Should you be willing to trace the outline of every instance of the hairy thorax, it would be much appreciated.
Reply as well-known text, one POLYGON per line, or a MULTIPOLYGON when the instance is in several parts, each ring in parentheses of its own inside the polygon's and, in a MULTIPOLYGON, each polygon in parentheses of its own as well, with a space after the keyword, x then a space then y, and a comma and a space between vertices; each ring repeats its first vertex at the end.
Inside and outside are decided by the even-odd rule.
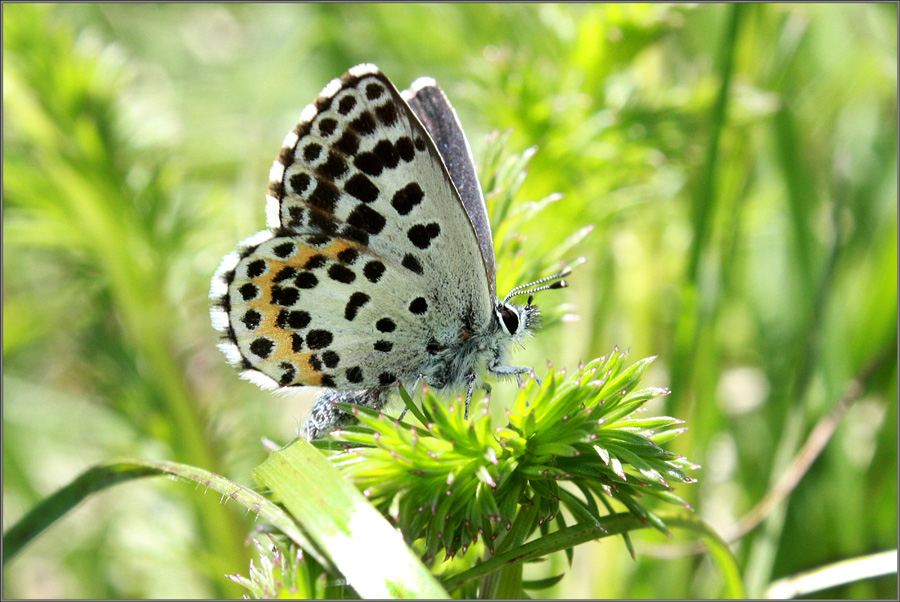
POLYGON ((459 393, 464 392, 473 381, 477 387, 483 387, 485 373, 495 366, 503 365, 514 339, 504 332, 492 317, 485 326, 471 328, 461 328, 459 338, 434 353, 432 361, 423 366, 422 375, 427 383, 433 387, 459 393))

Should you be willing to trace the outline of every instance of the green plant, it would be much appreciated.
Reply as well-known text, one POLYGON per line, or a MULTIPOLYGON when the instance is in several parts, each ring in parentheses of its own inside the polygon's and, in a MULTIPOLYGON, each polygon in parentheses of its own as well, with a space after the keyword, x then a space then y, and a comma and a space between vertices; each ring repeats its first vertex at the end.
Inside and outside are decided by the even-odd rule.
MULTIPOLYGON (((692 465, 683 458, 658 446, 683 432, 680 420, 666 417, 643 418, 635 415, 646 401, 668 392, 662 389, 636 387, 649 359, 625 368, 626 354, 615 351, 582 367, 575 374, 551 373, 540 386, 533 378, 526 383, 506 411, 507 425, 494 427, 485 399, 474 408, 472 421, 464 420, 461 400, 447 406, 426 389, 420 412, 405 393, 403 399, 420 424, 415 427, 355 406, 346 406, 364 425, 338 433, 330 440, 315 444, 331 453, 330 459, 403 534, 406 541, 448 582, 461 586, 461 597, 489 596, 510 587, 510 580, 521 582, 521 573, 488 574, 479 584, 459 578, 460 566, 473 567, 480 562, 519 548, 529 540, 537 541, 538 556, 556 550, 542 547, 541 539, 567 528, 563 507, 576 523, 602 526, 605 514, 613 512, 612 499, 622 503, 641 523, 669 533, 664 523, 640 500, 644 495, 688 507, 674 492, 668 481, 692 482, 683 469, 692 465), (448 569, 440 566, 460 554, 464 560, 448 569)), ((523 587, 549 585, 543 581, 523 587)))
MULTIPOLYGON (((740 595, 741 588, 732 557, 713 533, 683 512, 660 517, 646 502, 649 497, 688 508, 669 482, 694 482, 683 470, 695 467, 684 458, 658 446, 685 431, 677 418, 637 416, 644 403, 668 391, 637 386, 650 358, 626 366, 626 354, 616 350, 569 375, 551 372, 541 386, 532 378, 521 389, 505 414, 507 424, 495 428, 484 398, 466 421, 461 399, 447 405, 426 389, 420 410, 403 389, 401 394, 415 421, 407 422, 360 407, 342 404, 343 410, 354 413, 361 422, 312 445, 301 439, 273 455, 256 473, 311 539, 303 544, 321 560, 301 554, 290 538, 269 535, 265 546, 258 535, 259 566, 252 565, 249 577, 231 576, 253 597, 278 597, 290 595, 368 596, 379 593, 423 595, 421 590, 409 589, 411 577, 402 572, 385 575, 395 564, 394 537, 369 537, 382 521, 369 515, 369 527, 354 519, 355 494, 328 487, 329 463, 366 498, 395 529, 453 597, 523 597, 525 592, 549 587, 563 578, 563 574, 531 582, 522 578, 523 565, 563 550, 571 564, 576 544, 620 533, 631 550, 628 531, 650 527, 669 535, 668 520, 711 542, 730 593, 740 595), (625 507, 626 513, 615 513, 616 502, 625 507), (323 464, 317 448, 330 460, 323 464), (327 557, 329 569, 324 569, 321 558, 327 557)), ((419 577, 431 597, 442 591, 419 577)))

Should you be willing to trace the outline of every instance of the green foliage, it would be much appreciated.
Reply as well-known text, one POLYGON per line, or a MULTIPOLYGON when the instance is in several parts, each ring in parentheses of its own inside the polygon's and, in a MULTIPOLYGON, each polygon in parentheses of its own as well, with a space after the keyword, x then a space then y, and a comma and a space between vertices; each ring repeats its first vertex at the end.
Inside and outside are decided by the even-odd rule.
MULTIPOLYGON (((254 538, 253 542, 259 554, 258 567, 251 561, 249 576, 235 575, 227 576, 232 580, 245 588, 249 596, 255 599, 316 599, 335 598, 335 595, 327 595, 322 587, 318 591, 306 589, 307 580, 302 578, 310 575, 301 571, 304 556, 302 551, 292 544, 279 541, 269 535, 267 545, 260 542, 261 537, 254 538)), ((325 574, 318 572, 310 579, 313 583, 322 582, 317 576, 325 574)))
MULTIPOLYGON (((619 344, 641 357, 657 354, 644 379, 673 393, 653 402, 653 413, 677 416, 692 426, 668 447, 704 466, 697 485, 679 491, 702 516, 724 533, 771 491, 817 423, 843 398, 848 408, 822 455, 757 528, 741 534, 734 548, 749 596, 758 597, 777 579, 837 561, 895 548, 897 527, 897 181, 896 4, 342 5, 16 4, 3 4, 3 272, 3 504, 9 525, 88 466, 120 457, 166 458, 213 470, 244 483, 264 457, 260 434, 285 442, 305 416, 310 400, 277 400, 237 380, 216 349, 204 295, 219 258, 262 223, 266 174, 282 137, 323 84, 357 62, 375 62, 400 86, 429 74, 445 87, 486 170, 510 162, 500 183, 484 175, 501 257, 498 287, 503 291, 573 253, 554 254, 563 240, 593 225, 577 249, 588 261, 572 275, 570 288, 538 297, 552 319, 515 359, 518 365, 572 367, 619 344), (511 130, 505 149, 540 148, 508 158, 480 142, 494 129, 511 130), (515 183, 515 161, 528 162, 529 180, 515 183)), ((241 545, 250 523, 213 497, 165 484, 117 488, 85 504, 12 560, 3 574, 5 597, 202 597, 235 595, 221 575, 245 571, 251 550, 241 545)), ((520 570, 521 583, 552 584, 541 596, 584 598, 717 597, 723 581, 693 558, 660 558, 662 538, 631 532, 636 563, 613 541, 583 547, 569 572, 561 553, 520 570)), ((826 590, 831 597, 896 598, 896 579, 881 577, 826 590)), ((515 573, 490 592, 515 582, 515 573)))
MULTIPOLYGON (((507 411, 508 425, 494 429, 485 403, 476 408, 472 422, 463 418, 464 406, 460 400, 447 408, 428 392, 423 403, 425 424, 421 430, 353 410, 371 430, 337 434, 337 439, 355 445, 332 459, 383 512, 390 513, 409 542, 421 544, 426 562, 432 564, 440 552, 448 560, 481 541, 488 557, 520 546, 532 533, 559 518, 560 529, 567 525, 560 512, 561 503, 579 523, 597 524, 602 520, 594 496, 607 496, 621 502, 637 516, 665 532, 665 525, 635 498, 640 497, 639 489, 673 503, 684 503, 672 493, 662 474, 690 482, 681 469, 683 458, 660 449, 652 439, 666 439, 678 433, 668 428, 679 421, 669 418, 627 420, 644 402, 665 392, 657 389, 634 390, 647 360, 623 371, 623 354, 615 353, 588 364, 571 378, 562 373, 551 374, 542 387, 530 380, 507 411), (583 501, 559 485, 569 481, 586 496, 583 501)), ((510 593, 521 598, 521 590, 510 593)))
MULTIPOLYGON (((651 526, 669 535, 665 522, 640 501, 643 493, 686 507, 662 475, 692 483, 682 467, 696 468, 679 455, 663 451, 655 442, 669 440, 686 430, 673 418, 635 418, 643 403, 667 391, 636 388, 649 359, 625 368, 625 354, 616 351, 585 366, 572 376, 552 372, 542 386, 534 380, 523 386, 509 410, 507 426, 494 429, 485 398, 473 416, 465 419, 462 399, 447 407, 427 390, 420 411, 403 390, 404 400, 420 421, 417 427, 360 406, 340 404, 341 408, 356 415, 361 423, 314 443, 330 455, 330 463, 303 439, 271 455, 255 474, 287 508, 310 539, 270 537, 273 546, 260 549, 259 567, 251 563, 249 577, 232 576, 253 598, 323 595, 322 584, 346 584, 347 591, 331 592, 331 596, 441 597, 443 593, 423 566, 410 558, 404 539, 458 597, 523 597, 525 590, 540 590, 558 583, 562 576, 523 581, 521 564, 564 549, 571 565, 575 544, 615 534, 651 526), (634 517, 630 524, 612 512, 612 499, 624 505, 634 517), (318 559, 305 558, 293 547, 296 542, 318 559), (319 549, 331 561, 324 571, 319 549), (385 523, 372 505, 395 524, 385 523), (575 520, 570 528, 561 509, 575 520), (598 497, 608 511, 601 514, 598 497)), ((720 562, 734 589, 736 569, 727 559, 720 562)), ((720 556, 731 558, 724 545, 712 541, 720 556)), ((692 522, 683 515, 670 519, 681 527, 692 522)), ((707 526, 696 529, 702 537, 707 526)))
POLYGON ((594 495, 618 500, 643 520, 666 532, 665 527, 650 510, 636 500, 644 493, 672 503, 687 505, 672 492, 664 476, 690 482, 682 469, 687 462, 678 455, 663 451, 654 440, 668 440, 683 430, 670 428, 682 421, 670 418, 641 419, 632 415, 647 401, 667 392, 660 389, 636 389, 639 378, 650 361, 644 360, 625 370, 623 354, 616 352, 591 362, 572 376, 552 372, 541 387, 531 379, 506 411, 507 425, 494 428, 485 401, 475 406, 471 419, 464 418, 464 404, 460 399, 449 406, 428 390, 422 403, 423 423, 417 427, 393 421, 360 407, 347 406, 366 427, 337 433, 333 439, 351 446, 331 459, 385 515, 390 515, 410 543, 420 541, 427 564, 432 564, 441 552, 448 560, 481 540, 491 556, 495 553, 495 539, 500 550, 510 548, 507 534, 518 516, 531 515, 530 522, 516 527, 520 540, 558 516, 561 502, 580 522, 596 523, 600 517, 594 495), (559 485, 568 481, 587 497, 582 501, 559 485))

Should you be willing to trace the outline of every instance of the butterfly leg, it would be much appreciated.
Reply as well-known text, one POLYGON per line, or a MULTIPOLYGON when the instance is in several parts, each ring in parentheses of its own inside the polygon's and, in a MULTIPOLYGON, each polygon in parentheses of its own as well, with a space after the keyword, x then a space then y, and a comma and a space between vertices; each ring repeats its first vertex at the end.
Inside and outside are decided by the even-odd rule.
POLYGON ((469 383, 467 389, 465 401, 465 407, 464 418, 468 419, 469 408, 471 399, 474 391, 476 379, 476 375, 474 373, 468 377, 469 383))
MULTIPOLYGON (((529 368, 521 367, 498 366, 490 367, 490 370, 499 376, 505 375, 514 374, 516 378, 519 387, 522 388, 522 374, 533 373, 538 385, 541 386, 542 382, 541 378, 529 368)), ((529 405, 526 401, 526 408, 529 405)))
MULTIPOLYGON (((532 369, 531 368, 510 366, 503 366, 497 365, 490 368, 491 372, 499 376, 503 376, 514 375, 516 378, 520 387, 522 384, 521 375, 531 373, 532 369)), ((540 386, 542 384, 542 380, 535 373, 535 378, 540 386)))
MULTIPOLYGON (((476 380, 476 376, 473 374, 468 377, 469 382, 466 395, 464 419, 468 419, 469 406, 474 392, 476 380)), ((481 388, 485 393, 486 395, 490 395, 492 390, 491 386, 486 383, 482 383, 481 388)))

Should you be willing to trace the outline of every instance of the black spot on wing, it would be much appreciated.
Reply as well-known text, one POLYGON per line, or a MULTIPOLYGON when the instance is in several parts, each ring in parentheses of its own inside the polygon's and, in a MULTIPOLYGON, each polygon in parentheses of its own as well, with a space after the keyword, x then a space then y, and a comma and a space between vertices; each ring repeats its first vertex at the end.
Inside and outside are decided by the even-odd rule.
POLYGON ((371 101, 379 98, 384 92, 384 87, 378 83, 372 82, 367 85, 365 90, 366 94, 366 98, 371 101))
POLYGON ((389 318, 380 318, 376 323, 376 328, 381 332, 387 333, 392 332, 396 329, 396 325, 394 321, 389 318))
POLYGON ((307 199, 307 203, 327 213, 334 213, 337 201, 340 196, 340 190, 333 184, 325 180, 317 180, 316 187, 307 199))
POLYGON ((392 126, 397 122, 399 113, 396 105, 393 101, 389 101, 375 108, 375 112, 380 121, 387 126, 392 126))
POLYGON ((281 329, 290 328, 296 330, 300 330, 308 326, 311 320, 311 316, 308 312, 300 310, 291 311, 289 310, 281 310, 276 319, 276 325, 281 329))
POLYGON ((363 202, 368 203, 374 202, 378 198, 379 190, 368 177, 361 173, 357 173, 349 179, 344 185, 344 190, 349 194, 363 202))
POLYGON ((345 130, 341 136, 334 144, 335 148, 346 156, 350 157, 356 154, 359 148, 359 137, 353 132, 349 130, 345 130))
POLYGON ((377 128, 377 124, 372 114, 367 111, 362 111, 355 119, 350 122, 349 127, 356 133, 362 136, 367 136, 373 134, 377 128))
POLYGON ((249 283, 245 283, 244 285, 240 286, 238 290, 241 296, 244 301, 248 301, 256 298, 259 293, 259 288, 255 284, 249 283))
POLYGON ((421 249, 427 249, 435 238, 439 235, 441 230, 439 224, 433 222, 426 225, 421 224, 417 224, 411 227, 407 233, 408 239, 417 247, 421 249))
POLYGON ((295 353, 301 352, 303 343, 303 338, 300 334, 296 333, 292 333, 291 337, 292 343, 292 351, 295 353))
POLYGON ((338 124, 338 123, 335 119, 328 117, 329 118, 324 118, 319 121, 318 124, 320 134, 324 137, 328 137, 334 132, 338 124))
POLYGON ((330 243, 332 239, 329 235, 323 234, 314 234, 306 237, 305 240, 308 246, 321 247, 326 245, 330 243))
POLYGON ((384 164, 377 154, 372 151, 368 151, 358 154, 354 160, 354 164, 358 169, 364 173, 372 176, 376 176, 380 175, 384 168, 384 164))
POLYGON ((392 198, 391 203, 395 210, 401 215, 408 215, 415 207, 421 203, 424 197, 424 193, 418 183, 414 182, 408 184, 396 192, 392 198))
POLYGON ((326 330, 317 329, 308 331, 306 338, 306 342, 309 348, 314 350, 326 348, 332 343, 333 339, 332 333, 326 330))
POLYGON ((282 306, 293 306, 299 298, 299 293, 298 289, 291 287, 285 287, 278 285, 273 285, 271 292, 272 303, 282 306))
POLYGON ((305 271, 298 274, 294 280, 294 284, 299 288, 304 289, 313 289, 318 283, 318 278, 311 272, 305 271))
POLYGON ((258 259, 247 264, 247 276, 252 279, 253 278, 257 278, 265 273, 267 269, 267 265, 265 261, 266 260, 258 259))
POLYGON ((272 250, 275 255, 281 258, 286 258, 290 256, 294 253, 295 245, 291 242, 285 242, 275 246, 272 250))
POLYGON ((261 314, 257 311, 252 309, 246 312, 241 319, 241 321, 245 326, 249 330, 254 330, 258 327, 261 322, 262 318, 261 314))
POLYGON ((347 225, 341 232, 341 236, 347 239, 360 244, 360 245, 367 246, 369 242, 369 235, 366 231, 354 226, 347 225))
POLYGON ((348 248, 341 251, 337 254, 337 257, 340 262, 348 265, 352 265, 356 261, 359 256, 359 252, 353 248, 348 248))
POLYGON ((288 362, 281 362, 280 366, 283 371, 281 376, 279 379, 279 384, 282 386, 286 386, 292 382, 296 374, 296 370, 293 365, 288 362))
POLYGON ((341 98, 341 99, 338 103, 338 113, 342 115, 348 115, 353 109, 356 105, 357 101, 355 97, 349 94, 341 98))
POLYGON ((414 145, 412 141, 409 137, 403 136, 398 139, 395 145, 400 158, 407 162, 411 161, 414 157, 415 153, 414 145))
POLYGON ((345 307, 344 316, 346 320, 351 321, 356 317, 358 310, 366 304, 370 299, 369 295, 357 291, 351 295, 345 307))
POLYGON ((427 301, 422 297, 418 297, 412 301, 409 306, 409 311, 416 315, 422 315, 427 311, 428 307, 427 301))
POLYGON ((358 204, 347 218, 346 222, 350 225, 360 229, 370 234, 376 235, 380 233, 386 224, 386 219, 379 212, 364 204, 358 204))
POLYGON ((366 264, 363 270, 364 275, 371 283, 377 283, 380 279, 385 271, 385 267, 383 263, 373 259, 366 264))
POLYGON ((273 278, 273 282, 278 283, 291 278, 296 274, 296 269, 292 267, 288 266, 281 269, 273 278))
POLYGON ((270 340, 264 337, 260 337, 255 339, 251 342, 249 347, 251 352, 261 358, 265 359, 270 355, 274 347, 274 343, 270 340))
POLYGON ((363 373, 360 367, 354 366, 355 367, 348 368, 346 372, 346 377, 349 382, 356 384, 363 382, 363 373))
POLYGON ((415 256, 411 254, 406 254, 401 262, 402 266, 417 274, 421 275, 423 273, 423 269, 421 264, 415 256))
POLYGON ((309 174, 301 172, 295 174, 289 178, 290 187, 294 193, 298 196, 305 192, 311 182, 309 174))
POLYGON ((286 227, 293 228, 299 228, 303 225, 304 217, 304 208, 297 205, 293 205, 288 208, 289 220, 286 227))
POLYGON ((304 269, 309 270, 315 269, 321 267, 327 263, 327 258, 323 255, 319 254, 315 254, 309 258, 304 266, 304 269))
POLYGON ((327 368, 335 368, 339 365, 340 359, 339 355, 335 352, 330 350, 326 350, 322 355, 322 360, 327 368))
POLYGON ((306 162, 309 163, 317 159, 321 153, 322 149, 321 145, 314 143, 310 143, 305 146, 303 150, 303 157, 306 162))
POLYGON ((332 280, 346 284, 352 283, 355 279, 356 275, 353 271, 341 264, 334 264, 328 268, 328 275, 332 280))
POLYGON ((326 162, 318 166, 316 170, 318 174, 327 179, 335 180, 341 178, 348 172, 349 168, 345 160, 338 154, 333 151, 331 151, 326 162))
POLYGON ((384 167, 391 169, 395 168, 399 164, 400 156, 393 144, 388 140, 380 140, 375 146, 372 151, 384 167))

